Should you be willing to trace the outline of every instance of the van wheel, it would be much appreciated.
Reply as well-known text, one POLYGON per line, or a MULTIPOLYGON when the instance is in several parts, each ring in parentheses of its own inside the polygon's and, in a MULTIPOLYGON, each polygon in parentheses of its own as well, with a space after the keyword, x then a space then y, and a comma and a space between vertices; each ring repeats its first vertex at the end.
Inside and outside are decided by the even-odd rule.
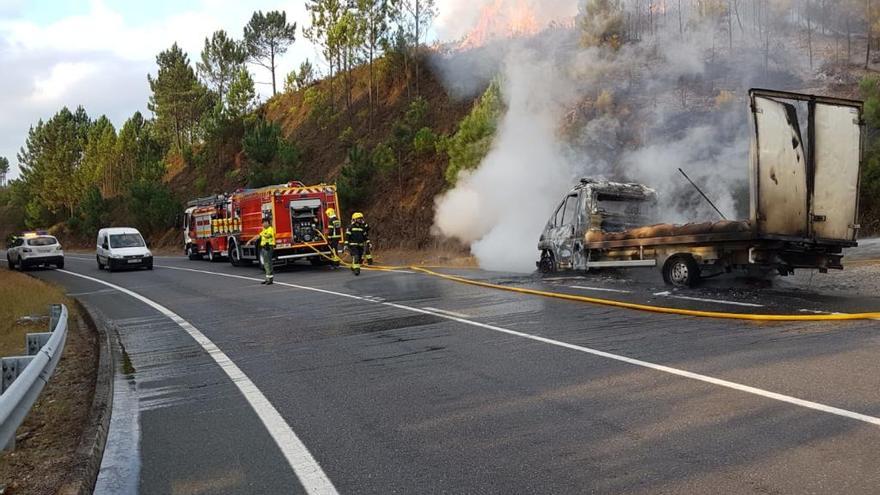
POLYGON ((99 271, 104 269, 104 265, 101 263, 100 259, 96 254, 96 260, 99 271))
POLYGON ((663 278, 666 283, 678 287, 694 287, 700 282, 700 270, 699 266, 692 256, 685 254, 681 254, 670 257, 663 266, 663 278))
POLYGON ((555 272, 556 270, 555 260, 552 252, 548 250, 542 251, 540 260, 538 264, 539 271, 542 273, 547 274, 555 272))

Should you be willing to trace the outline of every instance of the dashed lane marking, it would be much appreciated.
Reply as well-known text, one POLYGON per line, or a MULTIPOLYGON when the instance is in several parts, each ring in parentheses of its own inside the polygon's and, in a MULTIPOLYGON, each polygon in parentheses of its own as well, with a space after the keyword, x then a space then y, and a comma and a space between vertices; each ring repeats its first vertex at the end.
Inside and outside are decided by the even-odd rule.
POLYGON ((469 318, 469 316, 464 314, 446 310, 430 307, 425 307, 422 309, 429 311, 443 314, 451 316, 458 318, 469 318))
POLYGON ((609 292, 628 294, 632 294, 632 291, 619 289, 605 288, 596 287, 578 286, 569 286, 569 288, 594 291, 609 292))
POLYGON ((672 293, 668 291, 653 293, 654 296, 667 297, 678 299, 702 302, 740 306, 747 307, 765 307, 760 304, 716 299, 702 298, 694 297, 690 296, 672 295, 672 293))
MULTIPOLYGON (((706 383, 805 408, 880 426, 880 418, 782 394, 742 384, 684 370, 645 361, 535 335, 491 325, 428 310, 389 302, 376 302, 363 297, 329 290, 275 281, 277 285, 382 305, 416 313, 427 314, 496 332, 506 334, 616 361, 706 383)), ((258 278, 201 270, 164 266, 169 269, 247 280, 259 280, 258 278)))
POLYGON ((205 335, 190 323, 164 306, 128 289, 96 278, 65 270, 57 271, 104 285, 130 296, 158 311, 173 321, 191 336, 219 366, 241 392, 267 429, 303 486, 307 493, 334 495, 338 493, 330 480, 304 444, 271 403, 241 369, 205 335))

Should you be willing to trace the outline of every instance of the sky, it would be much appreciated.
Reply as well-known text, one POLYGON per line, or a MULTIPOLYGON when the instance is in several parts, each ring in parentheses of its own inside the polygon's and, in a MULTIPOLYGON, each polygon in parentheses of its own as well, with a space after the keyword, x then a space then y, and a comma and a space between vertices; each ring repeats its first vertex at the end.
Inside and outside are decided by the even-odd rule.
MULTIPOLYGON (((12 167, 11 179, 18 175, 16 154, 25 141, 29 127, 41 119, 47 120, 65 105, 72 109, 81 104, 93 119, 106 114, 117 127, 136 111, 148 114, 146 106, 149 95, 148 73, 156 74, 155 56, 176 42, 188 53, 193 64, 198 59, 206 37, 221 28, 239 40, 245 25, 255 10, 284 10, 289 21, 298 23, 298 39, 278 64, 277 79, 282 86, 285 75, 307 59, 320 60, 318 50, 302 36, 301 29, 309 24, 304 0, 235 1, 229 0, 0 0, 0 155, 8 158, 12 167)), ((473 21, 474 5, 489 1, 436 0, 438 13, 431 38, 456 39, 466 32, 466 24, 473 21), (469 11, 470 19, 461 17, 469 11)), ((249 66, 262 100, 271 95, 271 75, 260 66, 249 66)))

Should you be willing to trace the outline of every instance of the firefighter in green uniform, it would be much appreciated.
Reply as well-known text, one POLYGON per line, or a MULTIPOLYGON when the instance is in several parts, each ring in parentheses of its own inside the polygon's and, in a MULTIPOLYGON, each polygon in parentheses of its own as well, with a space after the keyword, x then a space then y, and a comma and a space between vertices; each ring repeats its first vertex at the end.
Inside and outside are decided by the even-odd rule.
POLYGON ((369 241, 368 236, 368 228, 366 224, 362 213, 357 212, 352 215, 352 221, 346 232, 346 244, 352 257, 352 262, 351 269, 356 276, 360 274, 362 259, 364 255, 364 251, 365 247, 369 241))
POLYGON ((265 272, 265 280, 261 283, 267 285, 272 285, 274 276, 273 269, 273 252, 276 244, 275 237, 275 230, 269 219, 263 219, 263 228, 259 235, 260 249, 260 254, 265 272))
POLYGON ((369 236, 370 232, 370 225, 364 220, 364 227, 366 239, 364 247, 364 258, 367 265, 373 265, 372 244, 369 236))
POLYGON ((325 211, 328 218, 328 225, 329 229, 328 241, 332 255, 332 266, 334 269, 339 267, 340 263, 339 252, 338 253, 340 243, 342 238, 342 223, 333 208, 329 208, 325 211))

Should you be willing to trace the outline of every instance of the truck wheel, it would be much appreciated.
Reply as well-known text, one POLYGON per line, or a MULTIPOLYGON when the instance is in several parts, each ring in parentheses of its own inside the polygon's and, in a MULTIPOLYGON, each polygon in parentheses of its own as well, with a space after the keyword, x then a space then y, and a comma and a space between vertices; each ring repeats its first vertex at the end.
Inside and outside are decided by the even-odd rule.
POLYGON ((188 256, 189 260, 200 260, 202 259, 202 255, 198 252, 197 247, 194 245, 190 245, 188 249, 188 256))
POLYGON ((229 248, 228 257, 232 266, 238 267, 242 265, 241 255, 237 245, 235 242, 231 242, 229 248))
POLYGON ((663 278, 666 283, 678 287, 694 287, 700 281, 700 270, 698 265, 692 256, 685 254, 671 256, 666 262, 663 268, 663 278))
POLYGON ((219 258, 216 256, 212 247, 209 243, 207 249, 207 257, 209 262, 216 262, 219 258))
POLYGON ((543 250, 541 256, 541 258, 538 264, 539 272, 546 274, 552 273, 556 271, 556 267, 554 257, 552 252, 548 250, 543 250))

